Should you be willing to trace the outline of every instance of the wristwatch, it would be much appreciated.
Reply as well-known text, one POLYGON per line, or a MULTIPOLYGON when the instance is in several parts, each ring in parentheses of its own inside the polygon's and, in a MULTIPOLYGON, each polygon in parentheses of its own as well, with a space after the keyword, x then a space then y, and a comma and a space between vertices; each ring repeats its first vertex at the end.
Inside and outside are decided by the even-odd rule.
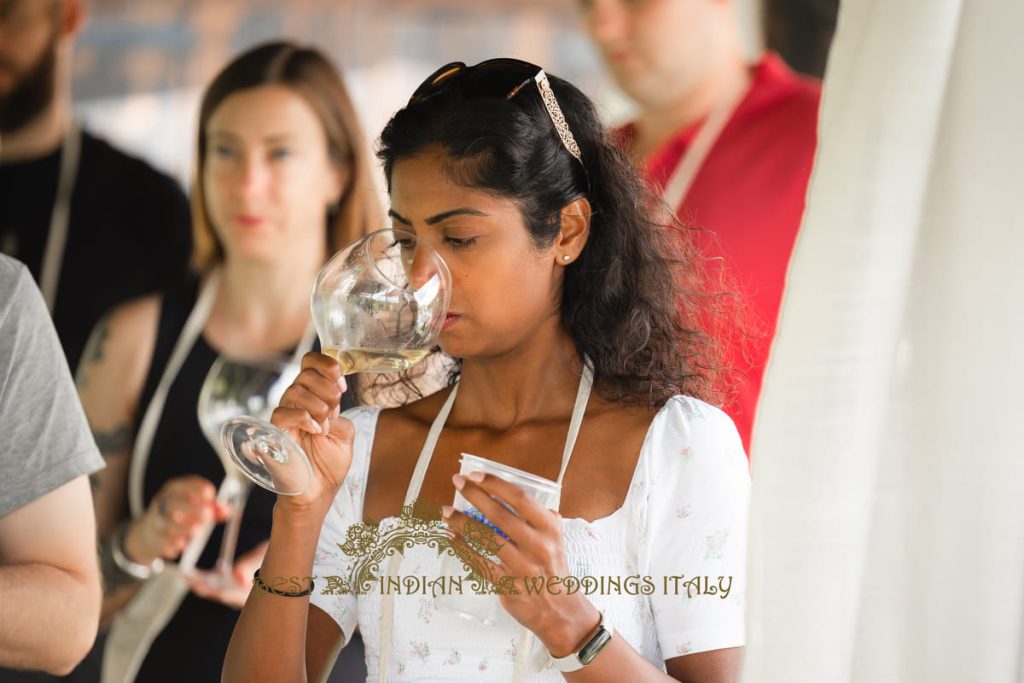
POLYGON ((611 640, 613 635, 612 629, 605 624, 605 614, 601 610, 601 618, 596 630, 583 644, 577 652, 559 658, 549 655, 550 662, 557 671, 566 673, 577 671, 590 664, 600 651, 604 649, 611 640))
POLYGON ((161 558, 157 558, 149 565, 140 564, 127 557, 123 550, 124 535, 127 529, 127 524, 123 524, 115 530, 110 542, 110 551, 114 563, 120 571, 137 580, 146 580, 159 573, 164 569, 164 562, 161 558))

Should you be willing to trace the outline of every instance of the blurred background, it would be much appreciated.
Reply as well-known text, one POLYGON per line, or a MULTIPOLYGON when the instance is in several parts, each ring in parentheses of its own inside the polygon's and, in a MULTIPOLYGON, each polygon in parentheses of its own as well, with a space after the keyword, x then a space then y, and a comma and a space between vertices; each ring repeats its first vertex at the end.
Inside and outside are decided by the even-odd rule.
MULTIPOLYGON (((582 87, 598 103, 610 124, 629 118, 631 107, 603 72, 598 56, 579 25, 579 0, 289 0, 91 0, 85 27, 76 44, 74 94, 78 115, 95 134, 149 160, 187 187, 190 181, 199 95, 213 74, 237 52, 266 40, 285 36, 320 48, 332 57, 342 70, 361 114, 368 138, 373 142, 387 120, 425 76, 445 62, 458 60, 472 63, 496 56, 514 56, 534 62, 582 87)), ((779 52, 795 70, 821 76, 835 23, 839 0, 737 0, 749 53, 755 56, 765 45, 779 52)))

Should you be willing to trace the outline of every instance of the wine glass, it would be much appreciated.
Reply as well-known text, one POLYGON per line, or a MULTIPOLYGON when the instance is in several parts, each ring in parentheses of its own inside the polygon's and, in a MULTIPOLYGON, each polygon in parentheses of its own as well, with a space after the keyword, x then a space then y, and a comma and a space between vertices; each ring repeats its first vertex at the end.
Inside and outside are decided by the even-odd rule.
MULTIPOLYGON (((311 299, 312 316, 324 353, 336 359, 345 374, 360 372, 389 373, 406 369, 426 357, 435 346, 445 321, 451 290, 451 276, 443 259, 424 241, 407 231, 391 228, 370 233, 343 249, 330 259, 317 276, 311 299)), ((312 469, 307 456, 291 438, 264 418, 248 415, 227 420, 221 429, 222 442, 242 473, 259 485, 281 495, 299 495, 309 486, 312 469)))
MULTIPOLYGON (((274 358, 260 358, 246 359, 221 356, 212 365, 201 388, 197 408, 197 413, 201 430, 224 465, 225 480, 221 488, 221 500, 231 506, 231 512, 225 528, 220 550, 214 571, 205 575, 204 580, 214 587, 231 587, 235 584, 232 574, 241 518, 253 483, 232 463, 221 438, 221 426, 232 418, 246 414, 268 421, 284 392, 300 372, 299 364, 274 358)), ((289 479, 308 483, 312 475, 308 461, 296 460, 293 464, 289 479)))

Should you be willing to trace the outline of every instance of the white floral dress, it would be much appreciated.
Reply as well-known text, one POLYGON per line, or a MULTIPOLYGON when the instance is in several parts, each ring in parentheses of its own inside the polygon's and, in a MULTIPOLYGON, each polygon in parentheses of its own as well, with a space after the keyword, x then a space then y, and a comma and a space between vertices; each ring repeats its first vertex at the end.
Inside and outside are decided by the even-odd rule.
MULTIPOLYGON (((664 670, 664 660, 688 654, 743 645, 747 510, 749 490, 748 463, 732 420, 721 411, 699 400, 678 395, 667 402, 651 422, 623 505, 610 515, 596 520, 564 519, 564 543, 569 568, 595 606, 604 611, 606 622, 650 663, 664 670)), ((399 577, 405 584, 395 593, 391 650, 384 680, 395 683, 409 681, 511 681, 522 628, 504 611, 495 627, 480 626, 438 609, 429 579, 439 577, 440 560, 436 549, 416 542, 404 550, 399 577)), ((349 528, 362 521, 363 498, 379 408, 359 407, 345 413, 356 429, 352 466, 322 529, 313 572, 319 579, 310 603, 332 616, 348 639, 358 624, 365 644, 369 683, 381 680, 378 664, 380 660, 382 583, 370 582, 368 591, 356 595, 339 588, 337 577, 348 579, 357 558, 341 549, 349 538, 349 528)), ((565 680, 546 661, 542 645, 533 642, 528 682, 565 680)), ((401 525, 399 518, 387 518, 380 523, 380 535, 401 525)), ((586 452, 577 452, 574 458, 586 461, 586 452)))

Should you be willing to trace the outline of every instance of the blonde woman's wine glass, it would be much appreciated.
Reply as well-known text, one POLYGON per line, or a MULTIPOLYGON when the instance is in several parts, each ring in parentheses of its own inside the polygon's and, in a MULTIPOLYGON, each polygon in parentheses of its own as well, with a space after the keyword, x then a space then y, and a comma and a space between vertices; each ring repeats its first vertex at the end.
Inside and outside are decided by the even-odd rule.
MULTIPOLYGON (((253 459, 249 470, 238 470, 221 438, 221 428, 224 423, 243 415, 253 416, 264 421, 268 420, 288 386, 294 381, 300 369, 297 364, 274 358, 241 359, 221 356, 212 365, 204 381, 197 406, 197 414, 202 431, 224 465, 226 479, 221 488, 221 500, 231 506, 231 513, 225 527, 220 550, 214 571, 205 580, 214 587, 230 587, 235 583, 232 574, 241 520, 253 481, 273 482, 273 477, 253 459)), ((312 473, 307 460, 295 459, 286 480, 307 485, 312 473)))

